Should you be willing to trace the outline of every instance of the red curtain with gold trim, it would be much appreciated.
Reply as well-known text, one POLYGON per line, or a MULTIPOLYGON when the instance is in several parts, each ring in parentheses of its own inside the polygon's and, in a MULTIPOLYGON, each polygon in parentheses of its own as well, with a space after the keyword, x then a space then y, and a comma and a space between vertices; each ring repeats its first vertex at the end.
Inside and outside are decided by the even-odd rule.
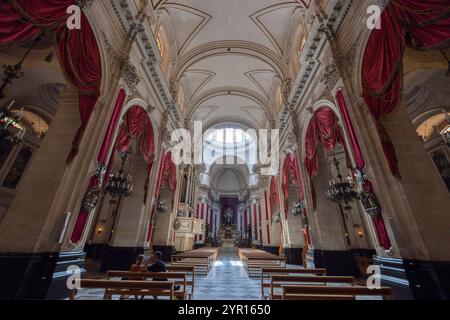
POLYGON ((379 120, 393 111, 398 103, 402 85, 402 74, 401 70, 404 47, 408 46, 417 49, 430 49, 439 45, 448 45, 450 37, 450 7, 448 1, 438 0, 392 0, 381 16, 381 29, 374 29, 371 34, 365 52, 362 70, 363 96, 369 109, 378 123, 378 131, 380 135, 384 153, 393 176, 401 177, 394 146, 379 120))
POLYGON ((289 193, 289 177, 291 177, 292 183, 296 185, 298 189, 300 199, 304 199, 303 191, 299 169, 298 164, 298 158, 296 154, 289 153, 286 157, 283 163, 282 174, 282 185, 284 200, 287 204, 289 193))
POLYGON ((55 33, 58 43, 59 56, 64 70, 67 76, 80 92, 79 103, 81 125, 74 139, 67 163, 71 162, 78 152, 79 145, 83 134, 99 96, 102 73, 101 59, 95 36, 85 15, 81 12, 81 30, 68 30, 65 23, 69 17, 66 11, 69 6, 78 4, 75 0, 12 0, 8 2, 0 2, 0 46, 25 43, 35 38, 45 29, 55 33))
POLYGON ((173 193, 175 192, 177 180, 176 179, 176 166, 172 158, 172 154, 171 152, 167 152, 163 160, 161 178, 160 182, 159 189, 158 191, 168 186, 173 193))
MULTIPOLYGON (((114 138, 115 131, 125 102, 126 94, 125 90, 121 89, 117 97, 113 112, 110 119, 107 130, 104 136, 101 148, 97 157, 97 161, 99 165, 105 165, 107 160, 108 154, 111 149, 111 145, 114 138)), ((77 243, 81 240, 89 214, 90 213, 81 208, 78 215, 70 240, 73 243, 77 243)), ((114 160, 114 152, 112 152, 111 157, 107 165, 107 169, 105 174, 104 185, 108 183, 109 174, 110 174, 114 160)), ((95 175, 91 177, 86 193, 91 189, 97 187, 99 182, 98 177, 95 175)))
POLYGON ((153 162, 154 152, 154 135, 152 123, 145 109, 139 106, 133 106, 126 113, 119 133, 117 150, 122 153, 127 151, 130 147, 134 139, 137 140, 139 144, 141 153, 144 159, 148 163, 153 162))
POLYGON ((270 181, 270 191, 269 200, 271 212, 271 217, 273 217, 274 210, 277 205, 278 205, 279 197, 278 186, 278 182, 276 176, 272 176, 271 180, 270 181))
POLYGON ((342 132, 339 126, 337 117, 332 109, 328 107, 322 107, 315 112, 307 129, 305 140, 305 152, 306 150, 305 165, 308 173, 311 178, 317 175, 318 171, 318 157, 317 153, 319 146, 319 141, 327 151, 335 148, 338 143, 339 143, 345 146, 343 138, 342 132))
MULTIPOLYGON (((366 165, 365 160, 360 147, 348 110, 347 105, 344 94, 342 90, 338 90, 336 97, 336 100, 340 110, 341 115, 346 126, 349 138, 356 164, 359 169, 364 169, 366 165)), ((376 231, 378 239, 380 246, 387 250, 391 248, 391 244, 383 218, 381 214, 377 216, 372 218, 376 231)), ((371 181, 367 181, 363 186, 363 191, 375 193, 371 181)))

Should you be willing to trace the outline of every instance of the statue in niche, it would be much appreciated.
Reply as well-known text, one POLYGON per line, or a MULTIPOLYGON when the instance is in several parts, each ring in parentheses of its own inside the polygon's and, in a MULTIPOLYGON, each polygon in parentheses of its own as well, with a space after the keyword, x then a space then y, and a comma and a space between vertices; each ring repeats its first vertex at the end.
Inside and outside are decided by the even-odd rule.
POLYGON ((233 214, 231 209, 229 208, 228 207, 225 211, 225 220, 226 226, 231 226, 232 224, 232 220, 233 214))

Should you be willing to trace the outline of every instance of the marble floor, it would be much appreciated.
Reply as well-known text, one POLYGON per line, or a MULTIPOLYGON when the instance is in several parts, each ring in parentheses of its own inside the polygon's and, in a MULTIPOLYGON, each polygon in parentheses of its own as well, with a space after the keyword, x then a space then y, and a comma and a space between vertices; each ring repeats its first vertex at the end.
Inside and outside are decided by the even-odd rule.
MULTIPOLYGON (((260 282, 260 278, 250 278, 247 273, 244 266, 239 260, 235 248, 231 246, 223 246, 219 259, 215 262, 208 275, 196 275, 195 288, 193 300, 261 300, 260 282)), ((103 298, 104 291, 96 289, 83 289, 78 292, 77 297, 78 300, 99 300, 103 298)), ((382 298, 366 297, 358 297, 358 300, 375 299, 377 300, 382 298)), ((101 274, 93 278, 102 278, 101 274)), ((291 268, 300 266, 287 266, 291 268)), ((119 299, 117 297, 112 299, 119 299)))
MULTIPOLYGON (((222 248, 220 257, 214 264, 207 276, 196 275, 195 282, 195 291, 193 296, 193 300, 258 300, 262 299, 260 291, 260 280, 256 278, 250 278, 241 262, 239 260, 234 247, 226 246, 222 248)), ((104 290, 98 289, 80 289, 77 295, 77 300, 99 300, 103 298, 104 290)), ((105 275, 95 274, 90 274, 90 278, 101 278, 105 275)), ((117 295, 114 299, 118 299, 117 295)))
POLYGON ((256 278, 254 279, 250 278, 241 262, 239 260, 234 247, 223 247, 222 252, 219 258, 214 264, 208 276, 196 278, 195 290, 193 300, 257 300, 261 299, 260 284, 260 280, 256 278))

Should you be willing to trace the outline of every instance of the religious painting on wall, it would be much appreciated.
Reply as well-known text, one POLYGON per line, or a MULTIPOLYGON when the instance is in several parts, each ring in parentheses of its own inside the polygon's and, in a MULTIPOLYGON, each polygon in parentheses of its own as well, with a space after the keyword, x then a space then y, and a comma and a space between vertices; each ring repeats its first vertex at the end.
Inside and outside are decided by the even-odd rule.
POLYGON ((435 151, 432 155, 432 158, 448 190, 450 193, 450 163, 446 155, 441 150, 437 150, 439 151, 435 151))
POLYGON ((25 146, 20 151, 14 163, 3 182, 3 187, 11 189, 16 189, 19 183, 32 156, 33 152, 32 148, 25 146))

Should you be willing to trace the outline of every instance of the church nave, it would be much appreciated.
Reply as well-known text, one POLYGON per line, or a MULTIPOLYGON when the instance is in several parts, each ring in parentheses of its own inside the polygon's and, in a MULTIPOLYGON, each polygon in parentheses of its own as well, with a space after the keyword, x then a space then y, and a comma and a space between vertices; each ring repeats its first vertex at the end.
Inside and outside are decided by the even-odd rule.
POLYGON ((0 0, 0 273, 0 300, 119 300, 145 296, 145 301, 174 299, 181 300, 257 300, 269 304, 273 300, 357 300, 361 299, 450 300, 450 85, 450 0, 38 0, 0 0))

